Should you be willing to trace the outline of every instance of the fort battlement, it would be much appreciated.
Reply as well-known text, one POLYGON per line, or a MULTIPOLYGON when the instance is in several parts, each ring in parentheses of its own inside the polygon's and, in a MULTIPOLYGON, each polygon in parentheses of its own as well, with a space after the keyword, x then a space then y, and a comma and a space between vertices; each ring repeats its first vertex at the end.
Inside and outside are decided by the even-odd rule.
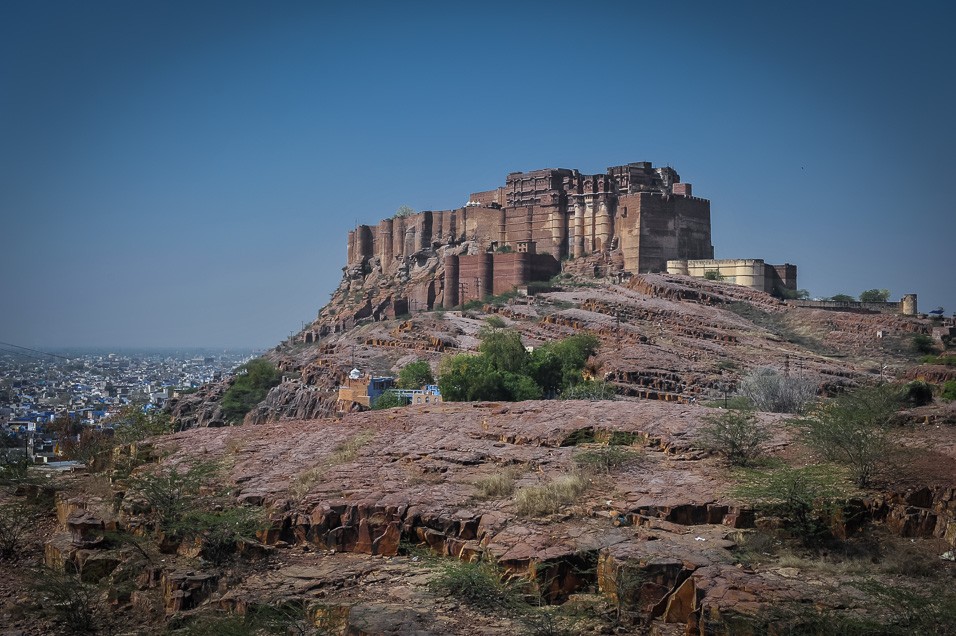
POLYGON ((678 173, 670 167, 654 167, 646 161, 611 167, 603 174, 583 174, 574 169, 545 169, 507 174, 504 187, 470 194, 466 205, 452 210, 431 211, 383 220, 375 226, 361 225, 348 234, 348 260, 350 267, 377 258, 384 273, 395 271, 404 259, 420 252, 470 241, 479 246, 479 252, 518 251, 519 245, 534 246, 529 256, 501 260, 502 253, 491 258, 492 266, 467 261, 471 256, 462 256, 460 278, 475 277, 475 297, 480 286, 489 292, 504 286, 493 277, 496 270, 518 272, 507 277, 508 282, 527 282, 522 271, 533 277, 553 270, 560 260, 615 250, 621 251, 625 270, 633 273, 665 271, 668 259, 712 259, 710 201, 692 195, 691 184, 681 182, 678 173), (482 283, 480 273, 492 276, 482 283), (548 256, 555 265, 544 266, 548 256))

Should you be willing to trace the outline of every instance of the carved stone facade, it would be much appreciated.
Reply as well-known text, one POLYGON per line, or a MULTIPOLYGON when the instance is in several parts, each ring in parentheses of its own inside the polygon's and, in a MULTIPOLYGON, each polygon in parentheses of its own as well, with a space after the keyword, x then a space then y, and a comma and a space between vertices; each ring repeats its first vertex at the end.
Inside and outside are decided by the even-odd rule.
MULTIPOLYGON (((470 194, 468 203, 459 209, 423 212, 413 215, 383 220, 376 226, 360 225, 348 235, 348 263, 353 266, 377 257, 385 274, 394 270, 409 256, 468 241, 476 242, 483 252, 510 251, 530 254, 529 264, 548 254, 556 264, 561 259, 617 250, 622 252, 625 270, 634 273, 665 271, 668 259, 713 259, 709 200, 693 197, 690 184, 682 183, 677 172, 669 167, 655 168, 647 161, 609 168, 604 174, 587 175, 570 169, 548 169, 508 174, 504 187, 470 194)), ((530 273, 550 271, 554 267, 531 266, 517 260, 507 268, 530 273)), ((489 292, 500 287, 497 283, 485 287, 489 292)), ((480 270, 484 262, 467 265, 480 270)))

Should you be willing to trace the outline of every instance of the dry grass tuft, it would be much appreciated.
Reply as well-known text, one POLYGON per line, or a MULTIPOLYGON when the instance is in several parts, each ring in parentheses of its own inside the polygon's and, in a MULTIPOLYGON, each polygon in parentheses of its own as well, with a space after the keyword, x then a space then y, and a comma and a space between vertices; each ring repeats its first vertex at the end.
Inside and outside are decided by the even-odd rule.
POLYGON ((509 497, 515 492, 515 482, 521 473, 516 469, 512 468, 503 470, 499 472, 479 478, 474 483, 477 493, 478 499, 500 499, 509 497))
POLYGON ((540 516, 557 513, 575 501, 583 493, 587 486, 586 482, 580 475, 574 474, 560 476, 545 484, 538 486, 532 486, 520 489, 515 496, 515 501, 518 514, 522 516, 540 516))
POLYGON ((291 481, 289 489, 291 496, 296 500, 303 498, 330 468, 353 460, 358 456, 359 450, 370 442, 376 435, 370 431, 363 431, 335 447, 332 453, 322 460, 318 465, 299 474, 291 481))

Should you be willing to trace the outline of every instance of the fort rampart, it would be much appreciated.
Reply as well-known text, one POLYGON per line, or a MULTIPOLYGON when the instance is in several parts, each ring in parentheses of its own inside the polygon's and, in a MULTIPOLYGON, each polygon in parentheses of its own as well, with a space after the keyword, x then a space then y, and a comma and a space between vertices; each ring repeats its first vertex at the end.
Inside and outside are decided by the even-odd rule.
MULTIPOLYGON (((501 260, 500 271, 508 271, 507 280, 522 280, 521 270, 533 277, 536 271, 550 271, 541 257, 548 255, 555 261, 619 249, 623 253, 625 270, 632 272, 663 272, 669 259, 712 258, 709 200, 692 196, 691 184, 681 183, 678 173, 669 167, 654 168, 647 161, 612 167, 602 174, 589 175, 567 169, 548 169, 508 174, 504 187, 470 194, 467 205, 453 210, 429 211, 384 220, 375 226, 361 225, 348 234, 348 263, 352 265, 377 257, 386 274, 397 268, 401 260, 420 252, 470 241, 477 243, 480 252, 517 251, 519 244, 535 246, 529 262, 541 265, 524 269, 525 257, 501 260)), ((490 290, 501 289, 504 284, 491 283, 490 290)), ((462 281, 468 277, 461 271, 462 281)))

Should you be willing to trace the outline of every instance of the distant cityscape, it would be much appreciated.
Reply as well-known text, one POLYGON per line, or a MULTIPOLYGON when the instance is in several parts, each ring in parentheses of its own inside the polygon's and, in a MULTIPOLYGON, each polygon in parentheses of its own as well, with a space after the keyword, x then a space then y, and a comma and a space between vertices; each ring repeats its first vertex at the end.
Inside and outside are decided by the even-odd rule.
POLYGON ((0 351, 0 446, 8 448, 28 448, 36 461, 55 461, 56 440, 50 426, 56 419, 67 417, 85 427, 102 428, 105 420, 130 405, 138 405, 145 410, 162 409, 169 398, 221 379, 236 367, 257 355, 253 349, 219 350, 206 349, 158 350, 116 350, 76 349, 45 352, 6 344, 0 351))

